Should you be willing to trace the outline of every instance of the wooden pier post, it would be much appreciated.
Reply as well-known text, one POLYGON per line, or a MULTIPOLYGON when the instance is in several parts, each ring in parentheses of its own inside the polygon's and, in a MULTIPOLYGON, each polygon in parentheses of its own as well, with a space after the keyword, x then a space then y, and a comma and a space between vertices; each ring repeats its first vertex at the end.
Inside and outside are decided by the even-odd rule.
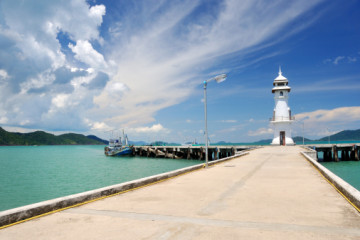
POLYGON ((339 161, 338 154, 337 146, 335 145, 333 145, 332 152, 333 150, 334 157, 334 161, 337 162, 339 161))
POLYGON ((354 149, 351 149, 350 152, 350 160, 355 160, 355 153, 354 149))
POLYGON ((214 160, 218 160, 218 149, 216 146, 214 153, 214 160))
POLYGON ((357 161, 359 161, 360 160, 359 157, 359 147, 356 145, 354 145, 355 159, 357 161))
POLYGON ((189 160, 191 158, 190 151, 191 151, 190 147, 188 147, 187 152, 187 159, 189 160))
POLYGON ((208 149, 208 160, 211 161, 213 160, 212 155, 213 154, 213 150, 212 149, 208 149))

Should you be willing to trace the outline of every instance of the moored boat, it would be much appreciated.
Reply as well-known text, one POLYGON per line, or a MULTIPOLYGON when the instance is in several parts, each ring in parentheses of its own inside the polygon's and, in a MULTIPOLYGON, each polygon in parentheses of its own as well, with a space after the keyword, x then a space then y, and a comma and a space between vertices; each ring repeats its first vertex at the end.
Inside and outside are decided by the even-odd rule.
POLYGON ((123 143, 121 137, 117 138, 119 139, 110 139, 109 141, 109 145, 105 147, 104 151, 106 156, 124 156, 131 155, 132 153, 132 146, 129 146, 128 143, 128 139, 126 134, 125 136, 123 132, 123 137, 124 141, 123 143))

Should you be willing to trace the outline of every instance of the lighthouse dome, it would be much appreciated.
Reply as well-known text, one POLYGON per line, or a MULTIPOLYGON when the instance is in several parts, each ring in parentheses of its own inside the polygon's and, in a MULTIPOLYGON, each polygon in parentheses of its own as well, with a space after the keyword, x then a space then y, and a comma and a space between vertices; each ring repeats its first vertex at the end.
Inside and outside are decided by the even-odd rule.
POLYGON ((282 75, 282 72, 280 67, 279 66, 279 71, 278 75, 279 74, 274 80, 274 86, 276 82, 288 82, 288 79, 282 75))
POLYGON ((278 77, 273 80, 276 81, 287 81, 287 78, 283 76, 281 71, 280 70, 278 77))

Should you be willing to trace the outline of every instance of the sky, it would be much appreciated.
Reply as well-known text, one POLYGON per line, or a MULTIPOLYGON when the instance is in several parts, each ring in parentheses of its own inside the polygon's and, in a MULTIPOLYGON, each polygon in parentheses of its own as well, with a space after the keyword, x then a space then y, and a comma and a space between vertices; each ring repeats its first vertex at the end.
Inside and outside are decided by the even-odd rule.
POLYGON ((210 141, 249 142, 273 138, 273 129, 269 121, 274 108, 274 97, 271 91, 280 66, 283 74, 290 82, 289 106, 296 120, 292 125, 292 135, 316 139, 345 130, 360 129, 360 0, 339 1, 261 0, 168 0, 105 0, 61 0, 57 1, 37 0, 30 1, 12 0, 0 0, 0 126, 9 131, 27 132, 41 130, 57 134, 69 132, 92 134, 105 139, 117 134, 124 128, 130 140, 151 142, 157 140, 181 143, 192 141, 204 142, 204 95, 203 82, 225 72, 228 78, 223 83, 209 82, 207 88, 208 129, 210 141))

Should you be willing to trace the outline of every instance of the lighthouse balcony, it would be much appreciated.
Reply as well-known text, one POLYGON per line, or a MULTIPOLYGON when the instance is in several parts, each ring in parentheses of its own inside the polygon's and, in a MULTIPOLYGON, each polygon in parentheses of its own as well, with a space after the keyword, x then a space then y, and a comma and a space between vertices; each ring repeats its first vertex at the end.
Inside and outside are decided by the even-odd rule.
POLYGON ((281 122, 294 121, 295 119, 295 117, 293 116, 288 117, 280 116, 275 116, 277 117, 273 117, 269 119, 271 122, 281 122))

